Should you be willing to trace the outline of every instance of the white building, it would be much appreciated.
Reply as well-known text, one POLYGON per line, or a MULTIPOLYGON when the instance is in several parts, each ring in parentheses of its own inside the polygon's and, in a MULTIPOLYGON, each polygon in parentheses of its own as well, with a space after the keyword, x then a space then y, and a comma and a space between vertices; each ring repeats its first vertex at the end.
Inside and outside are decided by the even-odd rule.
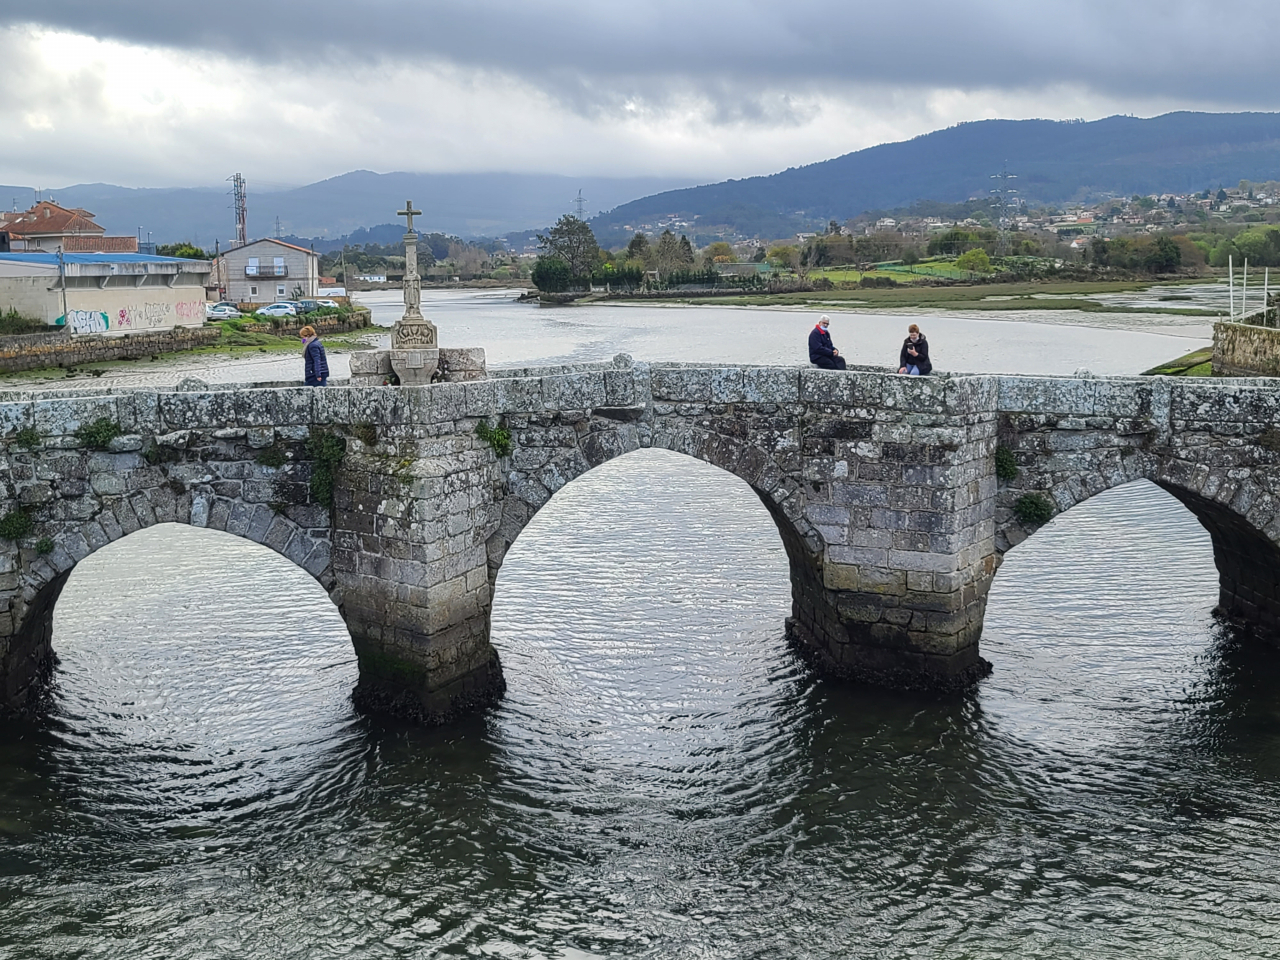
POLYGON ((178 326, 204 325, 205 283, 211 269, 210 262, 130 253, 69 254, 0 252, 0 312, 16 311, 20 316, 44 321, 52 326, 69 326, 73 333, 123 334, 169 329, 178 326))
POLYGON ((228 250, 215 260, 212 280, 218 290, 218 298, 243 303, 267 303, 283 300, 316 297, 319 290, 319 256, 313 251, 272 238, 267 238, 228 250))

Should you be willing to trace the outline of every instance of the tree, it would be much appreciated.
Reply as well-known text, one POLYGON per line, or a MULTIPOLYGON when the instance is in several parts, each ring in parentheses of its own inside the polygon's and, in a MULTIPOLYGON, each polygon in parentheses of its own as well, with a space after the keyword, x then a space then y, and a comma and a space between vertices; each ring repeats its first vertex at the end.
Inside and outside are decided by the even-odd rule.
POLYGON ((681 252, 678 238, 669 229, 664 231, 659 238, 654 256, 655 266, 659 273, 660 277, 664 277, 680 265, 681 252))
POLYGON ((731 244, 725 241, 717 241, 710 244, 704 251, 704 258, 711 263, 733 263, 738 261, 731 244))
POLYGON ((186 241, 180 243, 160 245, 156 246, 156 254, 162 256, 203 260, 212 259, 206 251, 186 241))
POLYGON ((1216 194, 1216 198, 1219 202, 1223 202, 1227 201, 1228 197, 1227 193, 1224 188, 1220 188, 1216 194))
POLYGON ((679 241, 679 256, 680 266, 685 267, 692 267, 696 261, 696 257, 691 243, 685 235, 681 234, 679 241))
POLYGON ((1154 242, 1143 258, 1143 266, 1151 273, 1167 273, 1177 270, 1182 264, 1182 251, 1174 240, 1167 236, 1160 236, 1154 242))
POLYGON ((639 260, 647 262, 651 254, 651 249, 647 236, 642 232, 637 232, 630 241, 626 249, 626 261, 639 260))
POLYGON ((799 253, 795 246, 789 245, 776 245, 768 251, 768 262, 778 270, 794 271, 797 267, 799 262, 799 253))
POLYGON ((587 223, 571 215, 563 215, 546 235, 537 235, 539 247, 544 256, 561 260, 568 265, 571 278, 575 280, 589 276, 597 262, 599 247, 593 232, 587 223))
POLYGON ((559 257, 539 256, 531 273, 530 279, 540 291, 551 293, 565 292, 569 289, 574 279, 569 264, 559 257))
POLYGON ((957 268, 976 273, 991 273, 992 267, 988 254, 982 248, 976 248, 967 251, 959 256, 955 262, 957 268))

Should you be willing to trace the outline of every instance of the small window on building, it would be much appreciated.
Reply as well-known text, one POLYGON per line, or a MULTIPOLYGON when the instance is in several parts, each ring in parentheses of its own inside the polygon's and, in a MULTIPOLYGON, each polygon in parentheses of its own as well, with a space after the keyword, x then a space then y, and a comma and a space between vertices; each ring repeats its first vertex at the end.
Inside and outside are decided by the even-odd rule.
POLYGON ((277 296, 284 297, 286 293, 286 289, 284 285, 277 285, 277 296))
POLYGON ((250 296, 255 298, 258 294, 258 290, 257 286, 250 286, 250 296))

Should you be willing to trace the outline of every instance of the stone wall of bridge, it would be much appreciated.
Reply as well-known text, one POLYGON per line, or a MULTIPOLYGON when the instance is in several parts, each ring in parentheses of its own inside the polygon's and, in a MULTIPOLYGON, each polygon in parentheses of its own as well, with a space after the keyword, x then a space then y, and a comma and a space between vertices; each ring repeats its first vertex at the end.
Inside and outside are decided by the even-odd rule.
POLYGON ((1044 496, 1058 514, 1102 491, 1142 478, 1154 482, 1184 503, 1209 531, 1220 579, 1219 612, 1274 640, 1280 637, 1280 423, 1280 395, 1267 380, 1135 379, 1073 379, 1000 377, 1000 444, 1013 453, 1019 476, 1000 484, 996 515, 996 549, 1001 553, 1020 542, 1036 529, 1018 521, 1017 501, 1028 495, 1044 496))
POLYGON ((33 525, 14 542, 0 541, 0 691, 10 708, 35 703, 51 658, 51 616, 61 586, 80 558, 142 526, 171 521, 215 528, 270 546, 314 574, 348 623, 361 671, 355 700, 367 709, 438 721, 501 694, 504 678, 489 639, 489 613, 503 558, 530 519, 568 482, 609 459, 651 446, 676 451, 717 466, 747 482, 772 515, 789 558, 794 606, 787 627, 796 649, 824 673, 897 686, 956 687, 986 671, 978 647, 988 590, 1001 554, 1035 531, 1018 518, 1018 500, 1034 494, 1056 514, 1116 484, 1147 477, 1184 500, 1210 531, 1221 576, 1223 612, 1267 630, 1280 626, 1278 573, 1280 407, 1263 381, 948 376, 907 378, 872 370, 838 372, 789 367, 647 364, 620 357, 611 363, 499 371, 481 379, 419 387, 71 391, 55 397, 0 393, 0 518, 20 511, 33 525), (311 482, 318 469, 315 438, 328 435, 339 444, 330 504, 311 482), (91 450, 82 427, 105 418, 121 430, 105 450, 91 450), (510 431, 511 449, 501 455, 475 432, 481 420, 510 431), (1019 475, 998 482, 994 464, 998 445, 1012 453, 1019 475))

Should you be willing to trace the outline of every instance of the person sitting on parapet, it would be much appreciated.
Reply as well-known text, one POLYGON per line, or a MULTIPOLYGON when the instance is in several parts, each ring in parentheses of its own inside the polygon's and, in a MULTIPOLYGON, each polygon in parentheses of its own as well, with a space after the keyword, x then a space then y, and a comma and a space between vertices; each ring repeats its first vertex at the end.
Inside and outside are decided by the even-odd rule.
POLYGON ((917 324, 911 323, 909 327, 909 333, 900 352, 900 363, 899 374, 916 375, 928 375, 932 369, 927 340, 920 330, 917 324))
POLYGON ((832 370, 846 370, 846 364, 845 360, 834 347, 828 331, 830 320, 829 316, 823 315, 809 335, 808 343, 810 362, 820 368, 832 370))

